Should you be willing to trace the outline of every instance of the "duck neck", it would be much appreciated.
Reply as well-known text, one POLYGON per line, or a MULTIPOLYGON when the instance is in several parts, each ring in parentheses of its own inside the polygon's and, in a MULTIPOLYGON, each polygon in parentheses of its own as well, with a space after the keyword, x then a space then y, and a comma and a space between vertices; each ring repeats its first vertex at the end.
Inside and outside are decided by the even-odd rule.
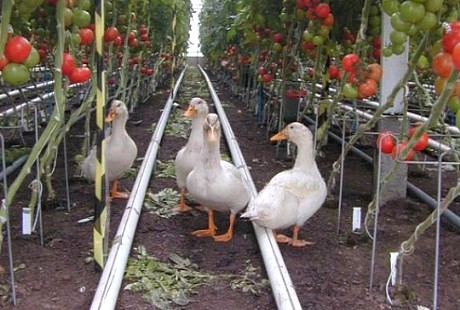
POLYGON ((125 128, 127 120, 127 118, 123 116, 120 116, 120 117, 114 120, 112 124, 111 132, 111 136, 114 137, 121 136, 126 132, 125 128))
POLYGON ((193 147, 194 146, 200 148, 202 147, 202 130, 205 119, 205 116, 198 116, 192 120, 192 128, 190 134, 190 136, 188 142, 187 142, 189 146, 193 147))
POLYGON ((218 141, 214 141, 210 142, 205 139, 203 148, 205 153, 205 159, 206 165, 208 168, 219 167, 221 158, 220 157, 220 142, 218 141))
POLYGON ((312 145, 313 144, 306 141, 303 141, 299 143, 296 143, 297 147, 297 154, 295 162, 293 169, 297 170, 306 171, 310 171, 315 165, 315 161, 313 149, 312 145))

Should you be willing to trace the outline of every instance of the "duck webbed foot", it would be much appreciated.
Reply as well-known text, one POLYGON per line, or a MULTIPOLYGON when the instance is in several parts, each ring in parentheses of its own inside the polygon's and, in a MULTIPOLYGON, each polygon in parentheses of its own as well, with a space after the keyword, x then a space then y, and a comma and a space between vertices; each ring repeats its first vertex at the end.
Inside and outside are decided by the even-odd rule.
POLYGON ((227 242, 231 240, 233 236, 233 231, 235 218, 235 214, 231 214, 230 217, 229 222, 229 226, 228 231, 224 234, 223 234, 216 236, 213 237, 215 242, 227 242))
POLYGON ((192 236, 193 235, 197 237, 211 237, 215 236, 217 228, 215 225, 214 221, 213 210, 210 209, 208 212, 208 227, 207 229, 197 230, 192 232, 192 236))
POLYGON ((115 179, 112 184, 112 188, 110 192, 110 198, 113 199, 117 198, 124 199, 128 199, 130 195, 130 193, 128 192, 122 192, 118 191, 118 181, 119 180, 115 179))
POLYGON ((183 188, 181 189, 180 198, 180 202, 177 206, 173 208, 173 212, 176 213, 182 213, 189 212, 192 208, 188 206, 185 202, 185 192, 186 192, 185 188, 183 188))
POLYGON ((301 226, 295 225, 293 227, 293 235, 292 239, 288 244, 294 247, 305 247, 305 246, 314 244, 314 242, 310 242, 305 240, 298 239, 299 229, 300 231, 300 227, 301 226))

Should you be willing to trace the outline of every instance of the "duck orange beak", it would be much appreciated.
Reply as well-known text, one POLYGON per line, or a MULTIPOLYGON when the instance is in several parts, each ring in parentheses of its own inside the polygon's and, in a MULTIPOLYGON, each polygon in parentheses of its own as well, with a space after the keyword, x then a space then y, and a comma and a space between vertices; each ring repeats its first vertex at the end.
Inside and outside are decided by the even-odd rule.
POLYGON ((197 112, 197 111, 193 106, 189 106, 187 110, 185 111, 183 115, 187 117, 191 117, 195 115, 197 112))
POLYGON ((116 118, 117 114, 115 110, 116 109, 110 108, 109 113, 106 117, 105 120, 107 122, 111 122, 116 118))
POLYGON ((286 140, 287 138, 287 136, 285 131, 284 129, 282 130, 270 138, 270 141, 275 141, 286 140))

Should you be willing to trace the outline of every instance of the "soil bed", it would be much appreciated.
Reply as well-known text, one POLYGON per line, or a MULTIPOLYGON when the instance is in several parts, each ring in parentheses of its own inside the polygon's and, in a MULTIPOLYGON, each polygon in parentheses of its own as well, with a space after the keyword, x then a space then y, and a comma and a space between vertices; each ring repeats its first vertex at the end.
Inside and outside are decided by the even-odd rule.
MULTIPOLYGON (((346 158, 344 180, 341 231, 337 234, 338 211, 337 188, 325 204, 305 225, 300 233, 302 238, 316 242, 312 246, 304 248, 280 247, 303 309, 391 309, 385 299, 385 285, 389 275, 389 251, 399 251, 400 244, 410 236, 418 224, 430 214, 431 210, 427 205, 410 196, 405 200, 392 202, 382 206, 379 221, 377 253, 373 291, 368 291, 372 243, 365 233, 359 235, 350 232, 352 208, 360 205, 365 213, 372 191, 372 166, 351 152, 346 158)), ((93 212, 93 186, 77 178, 70 178, 70 213, 65 200, 65 177, 62 160, 58 160, 54 175, 54 186, 60 201, 44 202, 43 223, 44 246, 40 245, 38 233, 25 237, 21 232, 21 209, 29 203, 30 192, 27 181, 17 196, 11 209, 11 218, 17 298, 17 306, 13 307, 5 290, 9 276, 7 270, 0 277, 0 309, 89 309, 100 275, 90 260, 92 247, 92 222, 78 223, 79 220, 91 216, 93 212)), ((257 242, 250 222, 238 219, 234 238, 229 243, 217 243, 209 238, 196 238, 189 233, 207 226, 207 214, 195 211, 165 218, 148 211, 142 212, 133 244, 135 248, 144 246, 148 254, 166 263, 172 253, 191 261, 199 271, 212 275, 241 275, 249 265, 254 267, 257 283, 266 276, 257 242)), ((280 171, 291 167, 293 162, 268 141, 266 128, 258 125, 255 117, 238 96, 233 95, 223 84, 215 85, 256 186, 259 191, 271 177, 280 171)), ((415 309, 416 305, 432 307, 435 230, 434 225, 418 241, 413 252, 404 258, 403 281, 406 290, 391 296, 399 309, 415 309)), ((269 286, 260 287, 260 295, 231 288, 231 282, 223 277, 217 277, 217 281, 197 287, 188 304, 175 309, 217 309, 227 310, 277 309, 269 286)), ((460 237, 457 230, 443 218, 441 238, 439 309, 456 309, 460 303, 458 292, 460 281, 460 237)), ((127 130, 139 148, 139 159, 134 166, 139 166, 152 137, 152 123, 157 123, 168 94, 166 90, 159 89, 149 100, 138 107, 130 117, 127 130)), ((333 163, 341 153, 340 145, 331 140, 317 159, 322 176, 327 180, 333 163)), ((431 194, 435 194, 437 178, 435 169, 420 172, 416 167, 411 167, 410 181, 431 194)), ((124 289, 118 298, 117 309, 150 309, 155 308, 139 294, 124 289)), ((163 139, 158 159, 163 162, 173 159, 187 139, 167 134, 163 139)), ((82 124, 74 126, 68 136, 67 152, 70 160, 80 151, 83 128, 82 124)), ((178 93, 179 109, 184 110, 191 97, 201 96, 211 104, 209 96, 201 86, 178 93)), ((167 188, 177 189, 174 178, 154 177, 150 180, 149 192, 155 193, 167 188)), ((114 200, 111 205, 111 234, 116 232, 126 201, 114 200)), ((228 214, 216 214, 216 224, 220 231, 225 231, 228 225, 228 214)), ((453 171, 444 174, 444 192, 458 179, 453 171)), ((135 176, 121 179, 121 187, 131 189, 135 176)), ((4 242, 0 263, 7 268, 6 242, 4 242)), ((458 214, 460 210, 457 202, 449 208, 458 214)), ((69 169, 72 176, 75 168, 73 164, 69 169)))

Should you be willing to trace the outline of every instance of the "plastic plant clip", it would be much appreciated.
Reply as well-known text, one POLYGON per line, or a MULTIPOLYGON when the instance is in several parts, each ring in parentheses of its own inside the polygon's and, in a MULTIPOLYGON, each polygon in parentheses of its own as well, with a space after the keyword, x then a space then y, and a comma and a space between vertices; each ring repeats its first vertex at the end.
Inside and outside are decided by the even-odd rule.
POLYGON ((353 232, 361 229, 361 207, 354 207, 353 209, 352 226, 352 230, 353 232))
POLYGON ((7 222, 8 218, 8 211, 6 207, 6 200, 4 199, 2 199, 2 201, 0 209, 0 222, 1 224, 5 224, 7 222))
POLYGON ((32 230, 31 226, 32 220, 31 213, 31 209, 27 207, 24 207, 22 210, 22 233, 25 235, 30 235, 32 230))
POLYGON ((397 252, 390 252, 390 261, 391 279, 391 284, 393 287, 396 283, 397 275, 397 261, 399 253, 397 252))

